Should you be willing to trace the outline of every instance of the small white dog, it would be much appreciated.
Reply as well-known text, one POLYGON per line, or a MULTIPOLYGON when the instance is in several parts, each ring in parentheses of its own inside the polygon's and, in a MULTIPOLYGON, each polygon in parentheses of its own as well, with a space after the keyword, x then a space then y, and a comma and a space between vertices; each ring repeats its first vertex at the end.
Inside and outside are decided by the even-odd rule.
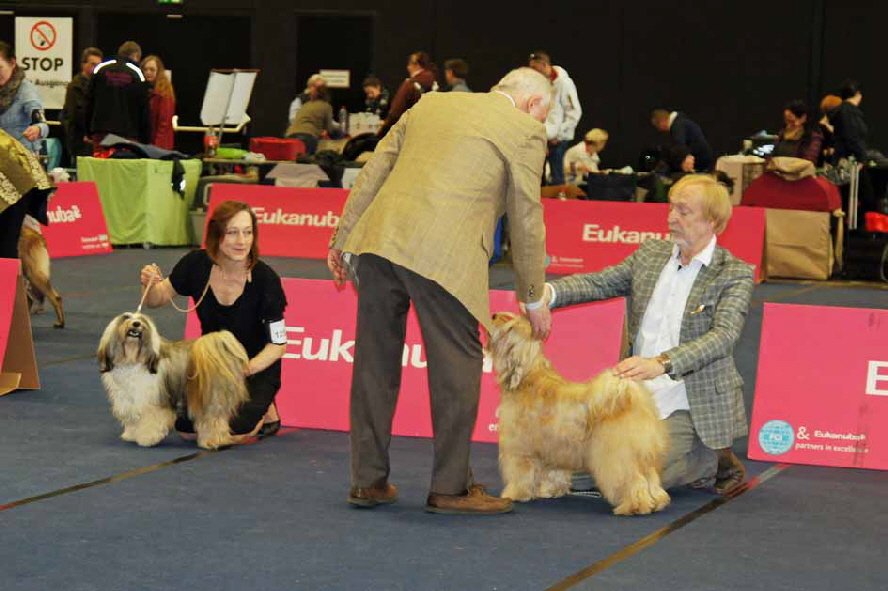
POLYGON ((571 382, 556 372, 542 353, 542 342, 533 339, 528 319, 509 313, 498 313, 493 316, 494 330, 488 337, 487 347, 491 354, 501 390, 499 411, 499 463, 505 486, 501 496, 521 501, 562 496, 569 493, 572 471, 589 470, 602 494, 614 508, 615 515, 646 514, 662 510, 671 500, 661 485, 660 472, 668 442, 668 434, 659 417, 650 392, 639 382, 616 377, 609 369, 587 382, 571 382))
POLYGON ((97 352, 102 381, 112 406, 112 414, 125 428, 120 438, 145 446, 153 446, 163 440, 173 426, 179 409, 186 409, 195 426, 198 444, 201 448, 212 449, 233 443, 228 421, 249 397, 244 376, 249 357, 243 347, 229 331, 220 331, 207 334, 194 341, 171 342, 163 339, 149 317, 139 313, 123 313, 110 322, 102 335, 97 352))

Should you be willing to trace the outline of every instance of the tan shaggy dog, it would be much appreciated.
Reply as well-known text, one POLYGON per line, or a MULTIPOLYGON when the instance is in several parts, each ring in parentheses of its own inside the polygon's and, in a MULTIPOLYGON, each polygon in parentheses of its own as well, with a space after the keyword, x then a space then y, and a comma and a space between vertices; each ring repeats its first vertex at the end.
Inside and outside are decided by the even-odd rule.
POLYGON ((491 353, 501 390, 499 411, 499 464, 505 486, 500 496, 519 501, 562 496, 569 493, 572 471, 589 470, 602 494, 620 515, 645 514, 662 510, 671 500, 661 486, 660 473, 668 442, 668 433, 659 418, 651 393, 639 382, 617 377, 608 369, 587 382, 572 382, 557 373, 543 354, 541 342, 532 338, 530 323, 523 317, 501 311, 493 316, 494 331, 488 335, 487 349, 491 353))
POLYGON ((50 281, 50 260, 45 239, 42 234, 26 226, 22 226, 21 232, 18 243, 18 250, 22 265, 22 271, 28 286, 28 296, 31 313, 38 313, 43 311, 44 298, 48 298, 55 311, 56 317, 55 328, 63 328, 65 324, 65 316, 61 296, 53 287, 50 281))
POLYGON ((174 425, 178 409, 186 410, 194 425, 199 446, 209 450, 234 443, 230 431, 229 420, 249 397, 244 373, 249 359, 243 347, 229 331, 211 332, 193 341, 172 342, 162 338, 151 318, 139 313, 123 313, 112 320, 105 329, 97 351, 102 381, 112 406, 112 413, 125 428, 120 438, 145 446, 157 445, 174 425))

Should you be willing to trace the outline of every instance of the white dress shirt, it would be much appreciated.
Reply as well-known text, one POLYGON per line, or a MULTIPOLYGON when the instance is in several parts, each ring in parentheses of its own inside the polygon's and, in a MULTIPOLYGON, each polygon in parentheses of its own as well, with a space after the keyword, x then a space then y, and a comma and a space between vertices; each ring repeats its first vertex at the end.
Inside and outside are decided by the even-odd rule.
MULTIPOLYGON (((652 358, 679 345, 681 325, 688 297, 701 268, 710 265, 716 245, 716 238, 714 235, 708 245, 692 259, 688 265, 682 265, 678 245, 673 246, 673 254, 661 272, 639 328, 634 345, 634 355, 646 358, 652 358)), ((665 419, 677 410, 689 410, 686 386, 683 380, 674 380, 669 376, 664 374, 645 382, 652 392, 661 418, 665 419)))

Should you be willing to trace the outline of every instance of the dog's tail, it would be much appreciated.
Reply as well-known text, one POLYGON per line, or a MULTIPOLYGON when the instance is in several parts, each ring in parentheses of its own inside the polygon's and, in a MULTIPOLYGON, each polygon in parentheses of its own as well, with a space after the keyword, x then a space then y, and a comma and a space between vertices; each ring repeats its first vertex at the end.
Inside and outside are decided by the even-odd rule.
POLYGON ((245 378, 245 371, 249 358, 243 347, 231 333, 225 330, 206 334, 195 341, 190 351, 188 367, 187 401, 189 412, 197 428, 199 443, 202 447, 214 448, 228 443, 220 433, 228 433, 228 421, 236 412, 241 404, 249 399, 245 378), (210 438, 202 442, 201 438, 210 438), (203 423, 207 428, 202 429, 203 423))
POLYGON ((593 395, 589 403, 590 420, 599 421, 615 417, 632 407, 636 408, 643 407, 652 407, 653 402, 649 390, 639 381, 616 377, 611 370, 602 373, 592 380, 593 395))

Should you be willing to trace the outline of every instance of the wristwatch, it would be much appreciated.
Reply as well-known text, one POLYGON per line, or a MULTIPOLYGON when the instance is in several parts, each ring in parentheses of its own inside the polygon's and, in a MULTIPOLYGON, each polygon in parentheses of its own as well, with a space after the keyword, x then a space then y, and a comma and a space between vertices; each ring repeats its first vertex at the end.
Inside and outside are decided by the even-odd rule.
POLYGON ((665 374, 670 375, 673 373, 673 365, 671 360, 667 354, 662 353, 655 358, 655 359, 663 365, 665 374))

